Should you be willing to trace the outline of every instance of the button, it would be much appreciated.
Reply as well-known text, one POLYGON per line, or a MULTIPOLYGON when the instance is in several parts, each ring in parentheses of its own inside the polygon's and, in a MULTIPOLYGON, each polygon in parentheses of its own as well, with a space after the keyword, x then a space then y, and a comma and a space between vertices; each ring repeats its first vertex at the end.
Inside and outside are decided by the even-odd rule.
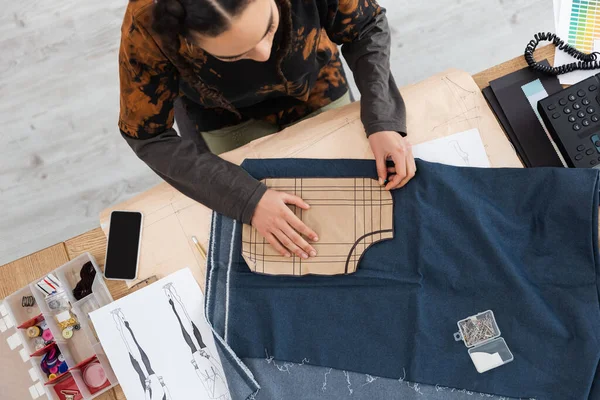
POLYGON ((574 103, 572 107, 574 108, 572 109, 578 110, 582 107, 577 103, 574 103))
POLYGON ((571 116, 568 117, 568 120, 571 122, 575 122, 576 120, 576 118, 575 117, 571 115, 571 116))
POLYGON ((552 104, 548 106, 547 109, 551 111, 555 109, 556 107, 556 105, 554 104, 552 104))
POLYGON ((591 119, 592 119, 593 122, 597 122, 599 121, 599 117, 596 115, 592 115, 591 119))
POLYGON ((577 114, 578 117, 583 118, 585 117, 585 113, 583 111, 579 111, 577 114))
POLYGON ((600 141, 597 141, 595 142, 594 143, 595 146, 600 148, 600 141))
POLYGON ((559 118, 561 114, 559 113, 555 113, 552 115, 553 119, 555 119, 559 118))
POLYGON ((568 100, 571 101, 575 101, 576 99, 576 97, 575 96, 571 94, 571 95, 568 96, 568 100))
POLYGON ((585 147, 584 145, 580 145, 578 146, 577 147, 577 151, 582 151, 586 148, 585 147))
POLYGON ((592 107, 588 107, 587 110, 587 112, 591 114, 595 112, 595 109, 592 107))
POLYGON ((594 85, 589 86, 589 91, 594 91, 598 88, 594 85))
POLYGON ((595 160, 591 160, 590 163, 590 165, 596 165, 597 163, 597 161, 595 160))
POLYGON ((581 97, 585 96, 585 91, 581 90, 580 89, 577 93, 578 96, 581 97))
POLYGON ((574 124, 573 127, 573 128, 575 131, 579 131, 581 128, 582 127, 578 124, 574 124))
POLYGON ((73 337, 73 331, 72 327, 69 327, 62 330, 62 334, 63 338, 68 340, 69 339, 73 337))
POLYGON ((590 155, 594 153, 594 150, 590 148, 591 149, 586 150, 586 155, 590 155))
POLYGON ((568 103, 567 102, 564 98, 561 98, 559 101, 559 105, 564 106, 568 103))
POLYGON ((582 102, 583 105, 589 105, 590 103, 590 101, 586 98, 587 99, 583 99, 582 102))
POLYGON ((565 107, 563 111, 564 111, 565 114, 570 114, 572 111, 569 107, 565 107))
POLYGON ((575 156, 575 160, 579 161, 580 160, 584 157, 583 156, 582 154, 578 154, 575 156))
POLYGON ((590 125, 590 124, 589 120, 585 119, 582 121, 582 125, 586 127, 590 125))

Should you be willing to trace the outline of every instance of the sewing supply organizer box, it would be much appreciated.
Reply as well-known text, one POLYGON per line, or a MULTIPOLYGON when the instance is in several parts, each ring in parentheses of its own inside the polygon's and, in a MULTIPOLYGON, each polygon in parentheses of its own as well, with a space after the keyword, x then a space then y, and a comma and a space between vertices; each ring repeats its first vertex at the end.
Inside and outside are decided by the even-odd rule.
POLYGON ((88 314, 112 302, 112 297, 102 278, 102 274, 93 256, 86 252, 74 259, 8 296, 0 302, 0 357, 3 361, 0 371, 1 378, 0 399, 31 399, 72 400, 93 399, 118 384, 114 373, 88 314))

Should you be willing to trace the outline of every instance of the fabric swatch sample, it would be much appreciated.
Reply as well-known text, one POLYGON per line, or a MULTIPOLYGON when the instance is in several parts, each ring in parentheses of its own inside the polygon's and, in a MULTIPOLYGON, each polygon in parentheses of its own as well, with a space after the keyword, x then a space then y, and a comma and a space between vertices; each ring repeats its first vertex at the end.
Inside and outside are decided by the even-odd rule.
POLYGON ((305 260, 295 255, 288 257, 281 256, 253 226, 244 225, 242 236, 242 254, 247 264, 253 272, 274 275, 327 275, 346 274, 355 272, 362 255, 371 245, 380 241, 393 238, 393 203, 391 193, 378 184, 376 180, 368 178, 284 178, 262 180, 269 188, 298 196, 310 205, 310 210, 304 210, 293 205, 290 206, 296 216, 319 235, 320 241, 311 243, 317 252, 318 257, 305 260))

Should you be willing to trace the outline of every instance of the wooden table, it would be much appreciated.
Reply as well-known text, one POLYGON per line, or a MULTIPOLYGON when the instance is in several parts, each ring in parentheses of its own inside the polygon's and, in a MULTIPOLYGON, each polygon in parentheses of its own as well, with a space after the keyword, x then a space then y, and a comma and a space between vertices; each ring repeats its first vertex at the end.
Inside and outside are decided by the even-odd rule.
MULTIPOLYGON (((106 237, 103 230, 99 227, 81 235, 37 252, 0 267, 0 299, 25 286, 32 281, 83 253, 88 252, 94 256, 99 264, 103 268, 105 259, 106 237)), ((489 85, 490 81, 525 67, 526 63, 521 55, 511 60, 481 72, 473 76, 474 80, 481 89, 489 85)), ((129 291, 125 283, 111 280, 106 282, 114 298, 118 299, 128 294, 129 291)), ((546 46, 536 51, 536 57, 539 61, 547 57, 552 64, 554 57, 554 46, 546 46)), ((125 399, 124 394, 119 386, 99 397, 99 399, 125 399)))

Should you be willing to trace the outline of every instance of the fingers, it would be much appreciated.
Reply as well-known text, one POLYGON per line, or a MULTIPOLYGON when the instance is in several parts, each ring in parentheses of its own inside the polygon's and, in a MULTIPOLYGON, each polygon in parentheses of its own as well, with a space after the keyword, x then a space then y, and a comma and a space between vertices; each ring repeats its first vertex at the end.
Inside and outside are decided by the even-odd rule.
POLYGON ((293 253, 300 257, 304 259, 308 259, 308 254, 297 245, 294 242, 285 232, 281 230, 276 230, 274 234, 279 242, 286 248, 293 253))
MULTIPOLYGON (((311 257, 315 257, 317 254, 315 249, 298 234, 298 232, 289 225, 287 225, 280 230, 285 234, 298 249, 295 253, 300 257, 306 259, 310 256, 311 257)), ((290 246, 287 248, 291 250, 290 246)))
POLYGON ((398 148, 392 153, 390 155, 394 163, 394 167, 387 168, 388 173, 395 174, 395 175, 390 176, 389 182, 386 186, 386 190, 391 190, 403 187, 416 175, 416 165, 412 151, 412 146, 407 141, 399 148, 398 148))
POLYGON ((380 185, 383 185, 387 178, 386 159, 385 155, 375 155, 376 167, 380 185))
POLYGON ((265 237, 270 244, 274 247, 277 252, 286 257, 291 257, 291 255, 289 251, 285 248, 273 234, 269 233, 265 237))
POLYGON ((299 197, 288 193, 282 193, 282 198, 285 203, 295 205, 305 210, 307 210, 311 207, 299 197))
POLYGON ((267 193, 272 197, 266 206, 255 211, 252 223, 263 236, 273 247, 277 252, 284 256, 291 257, 292 253, 304 259, 317 256, 317 252, 307 241, 302 235, 306 236, 308 240, 317 241, 318 237, 316 233, 303 223, 295 214, 288 205, 293 205, 305 210, 307 210, 311 207, 299 197, 284 192, 268 191, 267 193))
POLYGON ((414 177, 416 172, 416 166, 414 158, 412 154, 412 149, 409 148, 408 154, 405 158, 406 166, 406 175, 404 179, 400 183, 399 187, 401 187, 405 186, 407 182, 414 177))
POLYGON ((307 237, 311 240, 316 242, 319 239, 317 234, 300 220, 291 210, 285 217, 288 224, 294 229, 298 232, 307 237))
POLYGON ((406 176, 406 172, 407 170, 406 166, 405 155, 399 151, 394 152, 390 155, 395 164, 396 174, 392 176, 385 188, 387 190, 392 190, 400 187, 400 183, 403 181, 406 176))

